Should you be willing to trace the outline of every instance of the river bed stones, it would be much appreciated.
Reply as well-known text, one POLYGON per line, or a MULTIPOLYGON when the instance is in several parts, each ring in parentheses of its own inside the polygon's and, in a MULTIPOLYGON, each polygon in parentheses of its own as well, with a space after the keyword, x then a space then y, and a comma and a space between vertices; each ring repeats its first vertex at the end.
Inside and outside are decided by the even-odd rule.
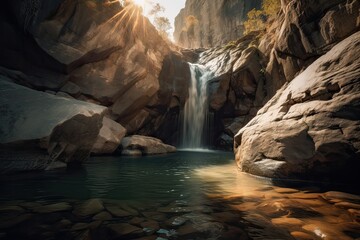
POLYGON ((87 201, 76 207, 73 213, 74 213, 74 215, 81 217, 87 217, 93 215, 94 215, 100 212, 104 209, 103 202, 99 199, 91 199, 87 201))
POLYGON ((34 208, 33 209, 34 212, 41 213, 50 213, 57 212, 68 211, 72 209, 72 207, 69 203, 63 202, 62 203, 58 203, 41 206, 34 208))
MULTIPOLYGON (((360 229, 358 204, 356 195, 349 195, 341 193, 308 193, 301 191, 285 190, 281 198, 261 198, 260 202, 248 202, 248 198, 221 197, 204 199, 206 206, 193 203, 192 201, 178 201, 153 204, 146 204, 133 202, 102 199, 92 199, 84 201, 42 202, 28 202, 22 201, 0 204, 0 231, 3 235, 2 239, 49 239, 61 235, 60 239, 141 239, 145 240, 174 239, 197 239, 201 240, 210 239, 232 240, 239 239, 340 239, 355 239, 359 237, 360 229), (314 204, 310 201, 320 201, 322 205, 314 204), (340 203, 345 206, 351 206, 354 208, 339 207, 340 203), (290 199, 295 193, 298 198, 290 199), (326 196, 327 200, 318 197, 326 196), (212 211, 202 211, 208 208, 212 211)), ((271 195, 273 190, 276 194, 280 194, 272 188, 263 189, 264 195, 271 195)))

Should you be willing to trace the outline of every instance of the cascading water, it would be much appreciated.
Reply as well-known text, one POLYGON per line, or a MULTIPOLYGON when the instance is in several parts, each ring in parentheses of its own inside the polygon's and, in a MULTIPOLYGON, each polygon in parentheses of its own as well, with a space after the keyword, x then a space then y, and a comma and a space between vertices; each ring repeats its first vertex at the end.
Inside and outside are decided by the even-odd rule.
POLYGON ((183 120, 182 145, 183 148, 198 149, 204 148, 206 145, 206 136, 209 131, 209 127, 210 123, 208 105, 208 98, 207 83, 213 76, 212 72, 208 70, 205 66, 197 64, 193 64, 189 63, 191 74, 191 80, 189 90, 189 98, 184 107, 183 120))

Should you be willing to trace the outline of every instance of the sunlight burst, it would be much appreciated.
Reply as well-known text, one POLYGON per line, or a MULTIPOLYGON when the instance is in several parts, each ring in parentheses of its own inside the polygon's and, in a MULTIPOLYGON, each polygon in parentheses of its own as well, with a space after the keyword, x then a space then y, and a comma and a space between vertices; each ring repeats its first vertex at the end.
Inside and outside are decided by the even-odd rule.
POLYGON ((147 0, 133 0, 133 2, 136 6, 137 5, 141 7, 145 7, 145 6, 147 2, 147 0))

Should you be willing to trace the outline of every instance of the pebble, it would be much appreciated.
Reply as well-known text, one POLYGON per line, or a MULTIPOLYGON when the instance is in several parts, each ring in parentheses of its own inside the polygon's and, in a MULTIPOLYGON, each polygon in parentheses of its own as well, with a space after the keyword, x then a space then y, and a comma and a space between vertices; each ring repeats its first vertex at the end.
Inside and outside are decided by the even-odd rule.
POLYGON ((160 222, 165 221, 169 218, 165 215, 167 214, 156 212, 141 212, 143 213, 141 214, 147 218, 149 218, 160 222))
POLYGON ((34 214, 23 214, 12 218, 4 219, 3 218, 0 222, 0 229, 3 229, 10 228, 30 219, 33 215, 34 214))
POLYGON ((218 220, 218 221, 226 223, 236 223, 240 221, 241 220, 239 216, 233 213, 229 212, 221 212, 217 213, 213 213, 211 216, 218 220))
POLYGON ((71 229, 73 231, 78 231, 86 229, 89 227, 89 224, 85 223, 77 223, 73 225, 71 229))
POLYGON ((137 227, 129 224, 127 223, 119 223, 117 224, 109 224, 108 227, 111 232, 117 237, 119 238, 124 237, 130 238, 131 237, 135 238, 136 237, 140 237, 143 233, 143 229, 137 227))
POLYGON ((129 223, 133 225, 138 225, 139 227, 141 223, 145 221, 145 218, 137 217, 132 218, 129 222, 129 223))
POLYGON ((335 206, 340 208, 349 209, 360 209, 360 204, 351 203, 347 202, 337 202, 339 203, 335 203, 335 206))
POLYGON ((9 212, 17 212, 22 213, 26 211, 21 207, 17 206, 3 206, 1 207, 0 208, 0 213, 9 212))
POLYGON ((98 213, 104 210, 103 202, 99 199, 91 199, 77 206, 76 207, 74 211, 73 210, 74 215, 81 217, 86 217, 97 214, 98 213))
POLYGON ((314 236, 310 235, 310 234, 298 231, 293 231, 295 232, 291 232, 291 235, 298 240, 314 240, 314 236))
POLYGON ((106 221, 113 219, 112 218, 111 214, 105 211, 99 213, 93 217, 93 220, 97 220, 106 221))
POLYGON ((41 206, 33 208, 33 211, 39 213, 50 213, 59 212, 68 211, 72 210, 72 206, 69 203, 63 202, 59 203, 58 203, 41 206))
POLYGON ((171 218, 167 221, 167 224, 172 227, 180 226, 184 224, 188 219, 180 216, 175 216, 171 218))
POLYGON ((323 194, 322 197, 332 203, 336 203, 343 202, 345 199, 345 202, 350 202, 359 204, 360 202, 360 196, 346 193, 333 191, 331 191, 323 194))
POLYGON ((293 193, 297 193, 300 191, 295 189, 289 188, 274 188, 275 191, 279 193, 288 194, 293 193))
POLYGON ((271 220, 271 222, 275 225, 282 227, 291 228, 301 227, 304 223, 302 220, 295 218, 291 218, 284 217, 280 218, 276 218, 271 220))

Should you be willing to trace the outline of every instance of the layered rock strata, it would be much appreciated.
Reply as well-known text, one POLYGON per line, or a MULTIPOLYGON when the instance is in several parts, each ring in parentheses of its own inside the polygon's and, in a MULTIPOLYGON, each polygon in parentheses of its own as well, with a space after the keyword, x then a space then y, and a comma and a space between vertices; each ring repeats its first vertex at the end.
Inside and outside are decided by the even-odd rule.
POLYGON ((258 112, 257 116, 235 135, 235 146, 236 160, 241 170, 254 174, 268 177, 311 176, 324 177, 335 176, 337 180, 342 177, 357 178, 356 172, 359 168, 360 150, 360 104, 360 60, 355 53, 360 51, 360 31, 338 43, 326 54, 317 60, 291 82, 284 85, 272 99, 258 112))

